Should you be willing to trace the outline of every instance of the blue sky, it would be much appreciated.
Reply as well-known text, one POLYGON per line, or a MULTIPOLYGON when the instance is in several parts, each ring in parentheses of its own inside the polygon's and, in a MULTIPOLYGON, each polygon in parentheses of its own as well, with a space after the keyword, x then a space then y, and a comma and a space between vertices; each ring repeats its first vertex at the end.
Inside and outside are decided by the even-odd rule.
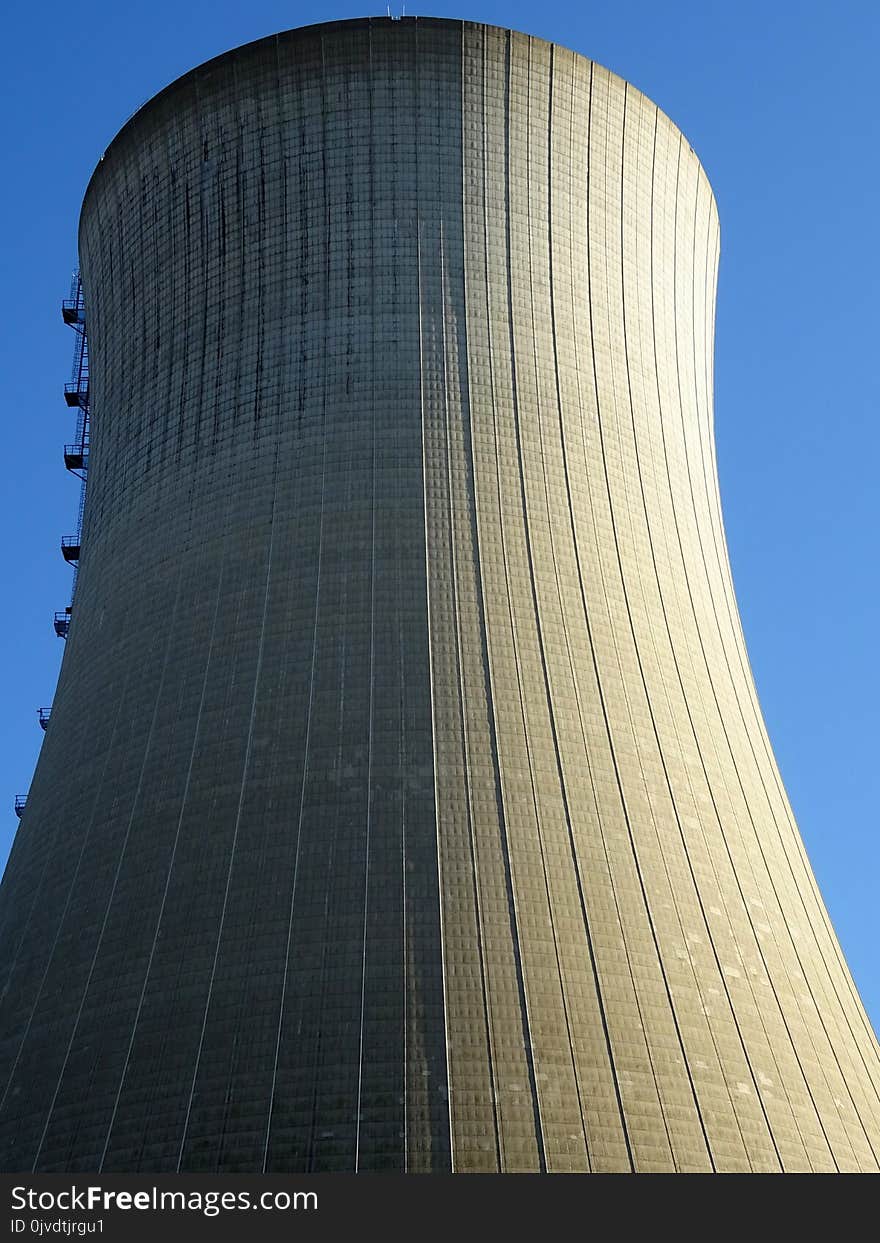
MULTIPOLYGON (((878 349, 880 173, 876 70, 880 41, 880 7, 872 0, 767 4, 758 0, 620 0, 610 3, 433 2, 408 5, 407 14, 461 17, 511 26, 573 47, 629 79, 659 104, 686 133, 706 168, 720 207, 722 246, 716 345, 716 423, 722 496, 735 581, 755 677, 772 742, 824 896, 875 1028, 880 1026, 880 833, 878 519, 878 349)), ((52 613, 67 604, 71 572, 60 557, 60 537, 74 530, 78 488, 61 463, 62 444, 73 437, 73 417, 61 399, 74 339, 58 313, 73 267, 79 202, 98 156, 131 112, 175 77, 215 54, 278 29, 385 10, 385 5, 198 2, 154 0, 147 6, 49 1, 14 5, 6 15, 2 121, 5 167, 0 209, 6 316, 1 337, 7 476, 0 496, 6 529, 5 606, 0 612, 5 694, 0 726, 0 862, 16 829, 13 795, 26 792, 41 740, 35 709, 51 702, 63 645, 52 632, 52 613)))

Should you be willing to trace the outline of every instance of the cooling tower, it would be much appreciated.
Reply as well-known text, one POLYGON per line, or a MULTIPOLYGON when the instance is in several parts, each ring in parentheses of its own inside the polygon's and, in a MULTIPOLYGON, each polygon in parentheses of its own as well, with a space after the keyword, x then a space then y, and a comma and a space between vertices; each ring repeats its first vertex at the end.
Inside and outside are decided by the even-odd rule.
POLYGON ((719 504, 712 425, 712 353, 719 222, 709 183, 686 139, 644 94, 566 48, 490 26, 424 18, 355 20, 286 32, 219 56, 168 87, 131 117, 102 158, 85 195, 79 242, 90 356, 91 447, 79 576, 52 717, 4 880, 0 913, 0 1166, 37 1171, 877 1171, 880 1150, 880 1055, 812 874, 762 723, 734 597, 719 504))

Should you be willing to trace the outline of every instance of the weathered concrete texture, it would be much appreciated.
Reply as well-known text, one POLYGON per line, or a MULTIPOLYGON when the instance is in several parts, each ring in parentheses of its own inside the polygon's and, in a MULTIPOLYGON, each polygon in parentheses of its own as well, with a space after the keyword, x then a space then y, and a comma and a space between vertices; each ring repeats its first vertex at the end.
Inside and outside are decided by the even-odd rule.
POLYGON ((710 370, 719 227, 710 187, 688 142, 645 96, 588 59, 517 33, 454 21, 373 19, 293 31, 235 51, 187 75, 138 112, 112 144, 87 191, 80 234, 93 374, 93 447, 79 587, 52 719, 2 890, 1 1167, 50 1171, 277 1170, 877 1170, 880 1147, 880 1056, 806 860, 761 720, 734 600, 715 479, 710 370))

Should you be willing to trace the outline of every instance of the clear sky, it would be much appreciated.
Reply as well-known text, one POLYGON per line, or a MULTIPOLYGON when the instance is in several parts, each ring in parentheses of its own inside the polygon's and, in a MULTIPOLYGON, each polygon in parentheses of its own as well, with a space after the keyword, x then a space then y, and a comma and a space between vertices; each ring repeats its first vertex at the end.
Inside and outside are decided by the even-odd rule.
MULTIPOLYGON (((408 4, 406 14, 462 17, 516 28, 570 46, 628 78, 662 107, 685 133, 704 164, 718 201, 723 236, 716 341, 716 422, 722 497, 738 598, 765 719, 827 905, 875 1027, 880 1029, 880 832, 878 504, 880 246, 880 172, 877 94, 880 7, 875 0, 736 0, 638 0, 448 3, 408 4)), ((62 400, 74 340, 58 312, 75 260, 76 229, 81 196, 98 157, 130 113, 180 73, 231 47, 292 26, 386 11, 385 5, 280 3, 275 0, 153 0, 147 5, 48 0, 10 5, 4 20, 2 147, 5 162, 0 211, 6 315, 1 336, 7 466, 1 497, 7 536, 0 632, 5 694, 0 721, 0 862, 16 828, 12 799, 27 789, 42 737, 35 709, 50 705, 63 646, 52 631, 52 612, 68 603, 71 572, 59 554, 60 537, 74 531, 78 486, 61 465, 62 444, 73 437, 73 416, 62 400)))

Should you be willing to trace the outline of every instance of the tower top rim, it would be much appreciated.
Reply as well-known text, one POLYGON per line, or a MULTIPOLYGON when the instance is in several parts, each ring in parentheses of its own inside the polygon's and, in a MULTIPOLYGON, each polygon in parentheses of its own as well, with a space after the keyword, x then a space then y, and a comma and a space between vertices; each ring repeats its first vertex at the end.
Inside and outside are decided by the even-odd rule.
POLYGON ((479 29, 517 35, 532 42, 561 50, 599 68, 646 100, 682 138, 695 159, 715 205, 715 195, 703 164, 683 130, 656 102, 627 78, 581 52, 564 44, 511 27, 463 19, 419 15, 398 17, 370 16, 334 20, 284 29, 230 48, 194 66, 168 83, 136 108, 127 118, 108 142, 90 176, 84 193, 80 214, 81 224, 86 205, 105 165, 125 139, 153 110, 175 92, 184 89, 203 75, 230 64, 264 46, 276 45, 281 41, 310 38, 320 33, 400 25, 418 29, 446 28, 479 29))

